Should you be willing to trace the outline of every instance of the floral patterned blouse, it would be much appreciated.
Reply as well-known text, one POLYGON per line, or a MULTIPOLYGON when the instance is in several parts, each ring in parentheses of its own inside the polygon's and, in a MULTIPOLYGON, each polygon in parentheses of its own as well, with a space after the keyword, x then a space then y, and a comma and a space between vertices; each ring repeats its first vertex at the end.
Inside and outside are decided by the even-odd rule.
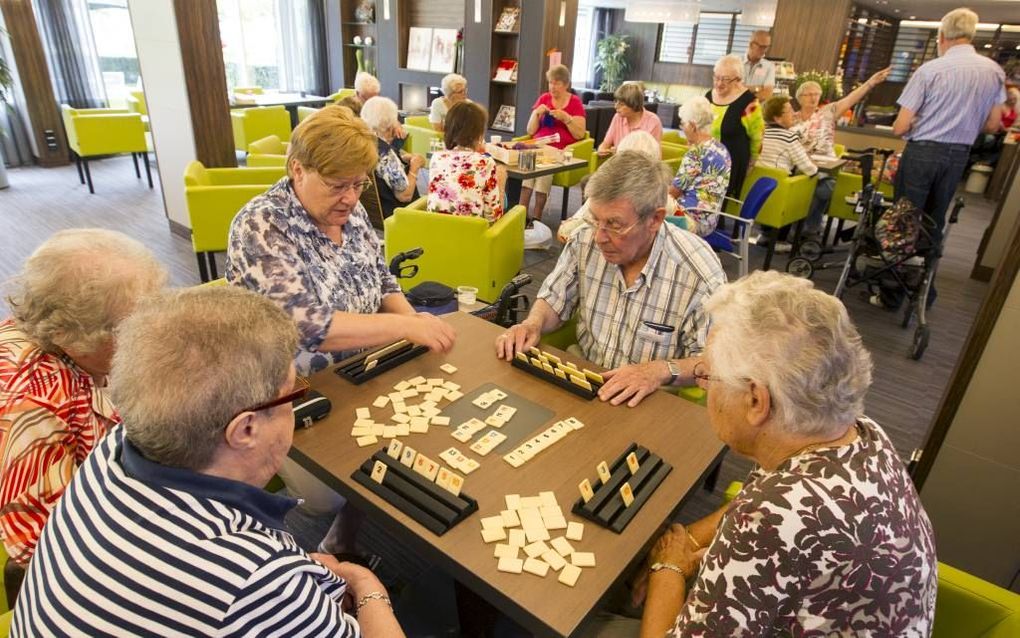
POLYGON ((294 319, 299 333, 299 349, 295 361, 299 374, 307 375, 340 361, 354 353, 320 351, 319 347, 329 330, 336 312, 368 314, 378 312, 385 295, 402 293, 395 278, 389 273, 378 238, 360 202, 342 228, 343 244, 338 245, 315 226, 294 192, 288 178, 284 177, 265 193, 252 199, 233 220, 229 235, 226 276, 229 283, 260 293, 275 302, 294 319))
POLYGON ((835 103, 819 106, 807 120, 800 120, 790 129, 796 132, 809 155, 818 155, 835 156, 834 145, 834 136, 837 117, 835 110, 835 103))
POLYGON ((929 636, 932 629, 937 586, 936 557, 932 527, 908 474, 883 430, 875 422, 863 417, 857 421, 858 440, 842 447, 817 449, 794 456, 773 471, 754 468, 739 495, 732 501, 706 554, 685 605, 670 634, 674 636, 929 636))
POLYGON ((723 200, 729 184, 731 165, 731 159, 728 151, 722 143, 714 139, 709 139, 699 144, 692 145, 685 154, 677 173, 672 182, 673 186, 681 191, 678 197, 678 213, 687 216, 691 223, 691 230, 700 236, 707 236, 715 230, 718 222, 718 213, 710 213, 693 209, 721 210, 723 200))
POLYGON ((429 182, 427 206, 429 211, 466 216, 474 215, 483 217, 492 223, 503 215, 502 195, 498 187, 495 161, 491 156, 471 150, 458 148, 451 150, 443 150, 433 154, 429 166, 429 182))

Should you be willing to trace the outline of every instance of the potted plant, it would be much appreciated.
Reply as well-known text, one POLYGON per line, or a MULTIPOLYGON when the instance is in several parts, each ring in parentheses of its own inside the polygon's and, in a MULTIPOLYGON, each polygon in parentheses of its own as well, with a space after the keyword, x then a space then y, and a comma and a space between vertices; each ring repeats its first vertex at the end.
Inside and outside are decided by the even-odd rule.
MULTIPOLYGON (((0 56, 0 109, 3 109, 4 116, 8 115, 8 92, 13 84, 13 80, 10 68, 4 58, 0 56)), ((0 189, 6 189, 9 185, 6 169, 5 162, 3 158, 2 147, 0 147, 0 189)), ((4 29, 0 28, 0 38, 7 37, 7 33, 4 29)), ((0 127, 0 140, 6 135, 6 131, 0 127)))
POLYGON ((610 92, 615 91, 622 83, 629 68, 629 64, 626 58, 626 52, 630 46, 627 41, 628 35, 614 34, 605 37, 597 43, 596 68, 601 71, 603 75, 600 90, 610 92))

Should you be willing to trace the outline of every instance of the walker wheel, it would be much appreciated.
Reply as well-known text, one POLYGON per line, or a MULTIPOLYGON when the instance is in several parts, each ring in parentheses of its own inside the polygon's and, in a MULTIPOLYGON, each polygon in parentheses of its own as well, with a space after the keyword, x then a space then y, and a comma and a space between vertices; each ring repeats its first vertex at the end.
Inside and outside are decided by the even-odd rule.
POLYGON ((915 331, 913 342, 911 347, 910 356, 913 360, 920 360, 927 347, 929 340, 929 328, 926 326, 919 326, 915 331))
POLYGON ((796 257, 788 262, 785 269, 789 273, 797 277, 809 279, 812 277, 814 269, 812 262, 803 257, 796 257))
POLYGON ((823 250, 820 242, 813 240, 807 240, 802 242, 799 249, 799 256, 805 258, 811 262, 815 262, 820 259, 823 253, 823 250))

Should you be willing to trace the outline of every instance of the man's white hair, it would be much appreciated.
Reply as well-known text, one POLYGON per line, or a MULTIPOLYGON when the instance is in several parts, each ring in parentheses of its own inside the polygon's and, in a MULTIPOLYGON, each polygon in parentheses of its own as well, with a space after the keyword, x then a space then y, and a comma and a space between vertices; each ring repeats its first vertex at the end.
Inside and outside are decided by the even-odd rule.
POLYGON ((462 87, 467 87, 467 81, 465 77, 459 74, 451 73, 444 76, 441 82, 441 88, 444 96, 448 97, 462 87))
POLYGON ((804 435, 826 435, 835 433, 863 414, 863 401, 872 380, 872 360, 842 303, 834 297, 815 289, 810 281, 774 271, 756 272, 719 288, 704 304, 712 322, 710 343, 707 353, 711 372, 722 383, 735 387, 745 387, 749 379, 761 384, 769 390, 774 421, 789 432, 804 435))
POLYGON ((359 96, 370 94, 374 96, 379 94, 381 90, 381 86, 379 80, 374 76, 366 72, 361 71, 356 74, 354 85, 355 90, 359 96))
POLYGON ((388 98, 380 96, 376 96, 367 100, 362 107, 360 116, 377 134, 381 135, 385 134, 391 129, 399 123, 398 114, 398 107, 393 101, 388 98))
POLYGON ((976 33, 979 18, 976 12, 966 8, 959 8, 951 11, 942 18, 939 30, 940 34, 947 40, 953 40, 960 39, 973 40, 976 33))
POLYGON ((617 152, 632 151, 640 152, 654 159, 661 159, 661 147, 659 143, 651 134, 646 131, 640 130, 635 130, 623 137, 617 147, 617 152))

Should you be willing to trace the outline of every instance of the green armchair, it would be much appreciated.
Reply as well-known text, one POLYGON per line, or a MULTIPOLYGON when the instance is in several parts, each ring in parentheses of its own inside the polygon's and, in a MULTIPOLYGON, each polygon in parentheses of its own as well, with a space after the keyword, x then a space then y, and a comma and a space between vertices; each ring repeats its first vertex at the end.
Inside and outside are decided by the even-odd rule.
POLYGON ((282 141, 275 135, 271 135, 248 144, 246 163, 248 167, 275 167, 286 166, 286 161, 289 144, 282 141))
POLYGON ((355 89, 351 88, 341 88, 335 93, 331 94, 328 98, 331 102, 335 103, 347 97, 356 95, 355 89))
POLYGON ((206 168, 200 161, 192 161, 186 168, 184 178, 186 199, 191 226, 193 248, 198 261, 201 281, 206 282, 217 278, 214 253, 226 251, 230 225, 238 211, 254 197, 266 191, 268 187, 285 175, 285 168, 206 168))
POLYGON ((519 271, 522 265, 524 252, 523 241, 526 212, 524 206, 514 206, 491 226, 484 218, 472 216, 458 216, 426 211, 426 198, 422 197, 406 207, 396 209, 392 215, 384 220, 385 252, 387 261, 399 253, 418 247, 425 249, 422 257, 418 259, 419 274, 412 278, 399 280, 405 291, 423 281, 437 281, 452 287, 464 285, 476 287, 478 299, 494 302, 502 289, 519 271))
POLYGON ((144 92, 139 90, 130 91, 126 99, 127 107, 129 111, 138 113, 142 116, 142 120, 145 126, 146 131, 150 130, 149 123, 149 119, 147 111, 147 106, 145 101, 144 92))
MULTIPOLYGON (((863 183, 861 175, 842 171, 837 174, 833 192, 827 211, 829 217, 841 220, 856 221, 858 217, 854 211, 854 207, 845 201, 846 197, 861 190, 863 183)), ((881 180, 878 185, 878 191, 888 198, 893 199, 893 184, 881 180)))
MULTIPOLYGON (((595 150, 594 140, 587 130, 583 139, 568 145, 563 149, 572 151, 574 157, 578 159, 587 159, 589 165, 567 171, 563 171, 553 174, 552 186, 560 186, 563 190, 561 206, 561 220, 565 220, 568 216, 567 206, 569 199, 569 189, 573 186, 579 184, 584 178, 593 173, 604 160, 598 156, 595 150)), ((519 137, 511 138, 513 142, 530 140, 533 136, 527 135, 519 137)))
POLYGON ((943 563, 938 563, 938 589, 932 638, 1003 638, 1020 636, 1020 595, 1016 594, 943 563))
POLYGON ((235 149, 239 151, 246 151, 250 143, 275 134, 280 140, 289 140, 291 133, 290 116, 284 106, 237 108, 231 110, 231 121, 235 145, 235 149))
POLYGON ((149 187, 154 188, 148 158, 148 142, 141 114, 130 112, 124 109, 75 109, 63 103, 61 109, 69 147, 75 158, 80 182, 87 185, 91 194, 95 193, 88 161, 90 157, 130 153, 134 162, 136 176, 140 178, 138 159, 143 159, 149 187))
POLYGON ((403 125, 407 135, 404 150, 408 152, 426 156, 430 149, 431 139, 443 140, 443 133, 436 131, 428 120, 428 116, 410 116, 405 119, 403 125))
MULTIPOLYGON (((777 187, 768 198, 755 218, 755 223, 773 229, 780 229, 805 219, 808 215, 817 180, 817 175, 809 177, 802 174, 791 176, 785 170, 769 167, 755 166, 745 178, 740 198, 741 201, 745 200, 752 185, 763 177, 771 177, 777 181, 777 187)), ((740 204, 733 200, 728 200, 724 212, 736 216, 740 216, 740 204)), ((775 240, 770 246, 762 269, 768 270, 775 247, 775 240)))
POLYGON ((671 129, 663 130, 661 141, 663 143, 667 143, 677 145, 686 146, 687 142, 679 130, 671 129))
POLYGON ((662 159, 670 168, 672 174, 676 174, 688 149, 687 145, 664 142, 661 145, 662 159))
POLYGON ((311 115, 321 110, 320 108, 305 106, 297 106, 297 122, 299 123, 311 115))

